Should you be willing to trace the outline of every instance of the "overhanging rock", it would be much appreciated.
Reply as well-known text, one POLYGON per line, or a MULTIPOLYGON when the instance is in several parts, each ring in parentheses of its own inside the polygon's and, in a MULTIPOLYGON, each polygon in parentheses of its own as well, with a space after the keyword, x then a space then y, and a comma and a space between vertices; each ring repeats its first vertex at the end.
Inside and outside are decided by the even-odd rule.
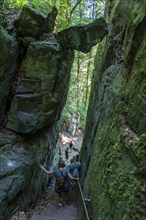
POLYGON ((95 20, 91 23, 86 25, 79 25, 70 27, 58 33, 58 40, 62 46, 63 45, 65 46, 63 47, 68 47, 74 50, 77 50, 86 53, 90 51, 92 47, 96 45, 98 43, 104 38, 107 33, 107 25, 103 18, 100 18, 95 20))

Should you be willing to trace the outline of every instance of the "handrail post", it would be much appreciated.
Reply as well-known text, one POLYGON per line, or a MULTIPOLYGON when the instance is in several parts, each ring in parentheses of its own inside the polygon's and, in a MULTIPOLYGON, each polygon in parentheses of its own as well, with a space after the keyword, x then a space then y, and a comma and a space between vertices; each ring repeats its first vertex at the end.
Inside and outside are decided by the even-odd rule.
POLYGON ((79 180, 77 180, 79 188, 81 195, 81 196, 83 203, 86 216, 87 220, 90 220, 89 217, 86 205, 84 199, 83 193, 81 187, 79 180))

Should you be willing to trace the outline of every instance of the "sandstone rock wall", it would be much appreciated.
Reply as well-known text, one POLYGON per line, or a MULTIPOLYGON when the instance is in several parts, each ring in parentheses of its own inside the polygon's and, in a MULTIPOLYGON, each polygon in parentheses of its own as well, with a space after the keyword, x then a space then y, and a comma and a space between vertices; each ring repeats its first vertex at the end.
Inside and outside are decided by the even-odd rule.
POLYGON ((146 123, 146 27, 146 2, 141 0, 129 1, 112 1, 108 0, 106 6, 106 18, 109 28, 109 32, 107 38, 99 46, 95 60, 95 67, 92 85, 92 89, 91 93, 85 133, 81 155, 82 163, 82 173, 84 193, 85 197, 89 197, 91 201, 88 207, 90 219, 97 220, 127 220, 146 219, 145 199, 146 191, 146 123))

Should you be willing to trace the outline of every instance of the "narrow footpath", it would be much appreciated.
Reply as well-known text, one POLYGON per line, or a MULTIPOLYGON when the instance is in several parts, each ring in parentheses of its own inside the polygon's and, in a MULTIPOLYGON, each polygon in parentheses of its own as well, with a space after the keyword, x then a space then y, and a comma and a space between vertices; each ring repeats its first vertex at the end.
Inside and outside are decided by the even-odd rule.
MULTIPOLYGON (((78 220, 78 210, 77 203, 79 192, 77 182, 74 189, 69 192, 68 204, 62 207, 58 207, 58 197, 56 193, 54 191, 54 186, 55 182, 53 180, 52 182, 46 190, 38 201, 35 207, 27 212, 18 212, 10 219, 13 220, 78 220)), ((77 155, 80 151, 80 150, 82 143, 83 136, 80 132, 80 130, 76 136, 72 136, 67 133, 64 132, 59 134, 59 139, 57 144, 60 148, 61 155, 67 164, 69 163, 73 156, 77 155), (73 145, 73 149, 69 151, 69 157, 68 162, 65 158, 65 150, 68 146, 69 148, 69 143, 72 139, 73 145)))

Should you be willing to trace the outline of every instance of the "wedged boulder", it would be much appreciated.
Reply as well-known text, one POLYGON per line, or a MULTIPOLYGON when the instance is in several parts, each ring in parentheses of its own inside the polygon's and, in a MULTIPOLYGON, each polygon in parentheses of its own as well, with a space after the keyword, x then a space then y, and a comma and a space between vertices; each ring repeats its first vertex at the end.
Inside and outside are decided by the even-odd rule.
POLYGON ((44 33, 49 33, 53 31, 55 23, 55 21, 57 13, 57 9, 54 7, 52 7, 49 3, 39 2, 41 3, 34 4, 30 3, 25 5, 24 6, 18 20, 15 22, 15 26, 18 33, 23 37, 32 37, 36 39, 37 39, 44 33))
POLYGON ((107 25, 103 18, 100 18, 95 20, 91 23, 86 25, 78 25, 67 28, 58 33, 58 40, 62 46, 63 45, 65 46, 63 47, 68 47, 74 50, 77 50, 86 53, 90 51, 92 47, 98 43, 104 38, 107 33, 107 25))
POLYGON ((45 41, 39 41, 31 43, 28 49, 27 55, 25 60, 21 68, 23 71, 23 76, 16 91, 16 94, 14 98, 9 112, 8 119, 7 127, 13 131, 23 133, 34 133, 46 126, 48 124, 50 124, 56 120, 60 114, 66 100, 69 85, 70 71, 72 66, 74 54, 72 49, 77 49, 82 51, 87 52, 91 49, 91 47, 101 40, 107 33, 105 21, 101 18, 96 20, 92 23, 87 25, 75 26, 65 30, 55 35, 51 35, 50 38, 45 41), (66 49, 66 43, 63 43, 65 38, 68 45, 66 49), (75 41, 77 37, 78 41, 75 41), (71 38, 70 40, 69 35, 71 38))
MULTIPOLYGON (((8 94, 9 94, 10 86, 13 80, 14 80, 14 76, 16 75, 16 70, 18 69, 19 63, 19 48, 18 43, 16 39, 15 33, 9 34, 8 31, 1 26, 0 27, 0 107, 0 124, 1 124, 6 107, 6 103, 8 94)), ((4 27, 6 24, 4 19, 4 21, 4 27)))
POLYGON ((23 133, 34 133, 51 123, 58 119, 67 97, 67 92, 69 87, 70 71, 72 66, 74 54, 72 49, 77 49, 82 51, 87 52, 91 49, 91 47, 101 40, 107 33, 105 21, 101 18, 96 20, 92 23, 87 25, 81 25, 72 27, 61 32, 55 35, 51 34, 44 41, 40 41, 32 42, 29 47, 26 56, 26 58, 21 67, 22 74, 22 78, 16 91, 16 94, 14 98, 9 112, 8 119, 7 127, 13 131, 23 133), (64 43, 64 38, 68 44, 64 43), (72 38, 68 39, 70 35, 72 38), (78 41, 75 41, 77 37, 78 41))
POLYGON ((69 83, 70 71, 73 60, 73 52, 68 51, 64 52, 56 41, 50 40, 51 41, 37 42, 31 43, 25 60, 23 64, 23 77, 19 84, 9 112, 8 122, 7 127, 16 132, 25 133, 34 133, 49 124, 56 120, 61 113, 61 110, 66 100, 69 83))

